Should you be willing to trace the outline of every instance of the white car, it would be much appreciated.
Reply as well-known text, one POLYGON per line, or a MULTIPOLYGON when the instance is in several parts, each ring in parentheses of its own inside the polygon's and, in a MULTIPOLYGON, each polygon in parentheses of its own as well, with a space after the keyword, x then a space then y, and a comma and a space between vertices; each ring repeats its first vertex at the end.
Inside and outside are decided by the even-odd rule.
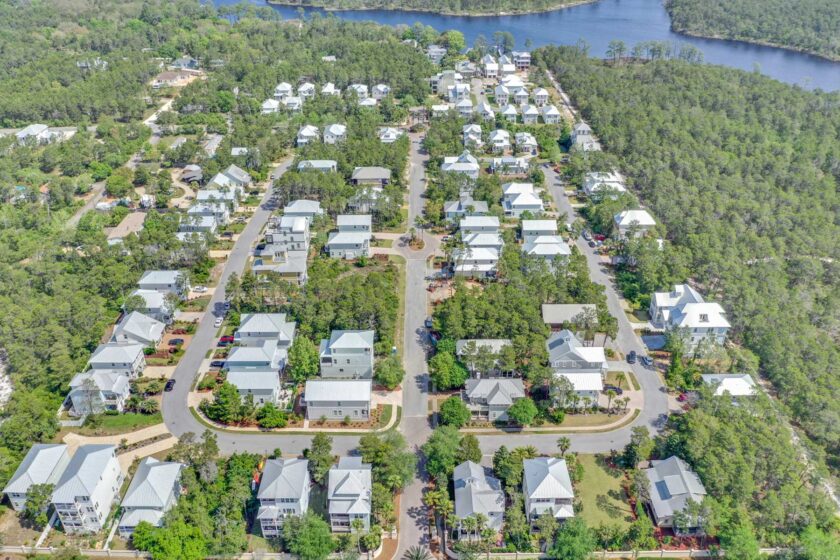
POLYGON ((221 317, 217 317, 214 323, 214 327, 218 328, 219 327, 221 326, 223 322, 223 318, 221 317))
POLYGON ((205 286, 200 286, 202 285, 193 287, 193 291, 197 293, 203 293, 207 292, 207 287, 205 286))

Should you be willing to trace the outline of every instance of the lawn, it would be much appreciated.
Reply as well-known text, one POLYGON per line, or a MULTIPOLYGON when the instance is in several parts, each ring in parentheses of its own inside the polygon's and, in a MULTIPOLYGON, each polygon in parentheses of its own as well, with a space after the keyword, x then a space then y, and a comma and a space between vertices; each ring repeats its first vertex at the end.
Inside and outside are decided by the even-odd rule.
POLYGON ((379 419, 379 423, 378 428, 384 428, 390 422, 393 411, 393 406, 389 404, 383 405, 383 409, 379 419))
POLYGON ((101 424, 95 428, 85 426, 72 430, 80 435, 91 436, 100 436, 115 435, 130 432, 161 423, 163 421, 160 413, 151 414, 127 413, 123 413, 118 415, 101 415, 101 424))
POLYGON ((609 371, 606 380, 606 384, 618 386, 623 389, 627 389, 631 388, 635 390, 639 390, 639 385, 633 373, 628 371, 624 372, 616 371, 609 371), (624 380, 619 386, 617 379, 619 373, 624 373, 624 380))
POLYGON ((581 454, 577 457, 583 467, 584 473, 583 480, 577 484, 576 491, 582 505, 581 517, 591 527, 597 527, 602 524, 619 526, 622 530, 626 530, 632 521, 632 513, 622 486, 623 474, 621 470, 609 468, 600 455, 581 454))

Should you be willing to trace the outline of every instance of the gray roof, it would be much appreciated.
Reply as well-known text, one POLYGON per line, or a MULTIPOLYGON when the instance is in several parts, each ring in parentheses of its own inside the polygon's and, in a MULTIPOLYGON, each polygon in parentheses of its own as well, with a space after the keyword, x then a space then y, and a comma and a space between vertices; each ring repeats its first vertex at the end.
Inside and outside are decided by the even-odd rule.
POLYGON ((392 174, 391 170, 383 167, 356 167, 353 172, 351 178, 354 180, 390 180, 392 174))
POLYGON ((293 201, 284 208, 284 214, 294 213, 301 214, 320 214, 321 212, 320 202, 312 200, 301 200, 303 199, 293 201))
POLYGON ((683 460, 676 456, 672 456, 667 459, 658 461, 651 461, 651 468, 643 470, 649 481, 649 493, 652 506, 658 519, 662 519, 684 510, 689 499, 700 504, 707 493, 697 474, 693 472, 683 460))
POLYGON ((160 339, 165 328, 165 324, 138 311, 133 311, 123 317, 116 327, 113 334, 114 337, 124 334, 130 338, 137 340, 150 341, 160 339))
POLYGON ((544 323, 549 324, 556 324, 569 323, 573 321, 575 317, 588 310, 595 312, 597 308, 595 304, 542 304, 542 315, 544 323))
POLYGON ((162 462, 151 457, 146 457, 140 463, 128 489, 121 503, 123 507, 160 509, 166 506, 174 487, 179 478, 184 465, 176 462, 162 462))
POLYGON ((472 207, 473 213, 478 214, 488 213, 488 204, 484 201, 476 201, 471 197, 467 196, 454 201, 447 201, 444 206, 444 212, 466 212, 469 207, 472 207))
POLYGON ((466 381, 465 394, 469 400, 476 400, 478 399, 486 401, 488 405, 507 406, 512 405, 514 401, 525 396, 524 386, 522 380, 517 378, 493 378, 475 379, 471 378, 466 381))
POLYGON ((505 498, 499 480, 487 474, 482 466, 472 462, 468 461, 457 466, 453 472, 455 499, 455 514, 458 518, 462 519, 475 514, 482 514, 489 517, 493 514, 500 514, 504 512, 505 506, 505 498))
POLYGON ((290 342, 294 339, 296 326, 296 322, 287 322, 285 313, 257 313, 253 314, 242 314, 240 324, 237 332, 258 333, 279 333, 278 340, 290 342))
POLYGON ((575 497, 565 460, 553 457, 539 457, 537 458, 523 460, 523 488, 526 495, 532 499, 542 498, 569 499, 575 497))
POLYGON ((335 160, 303 160, 298 163, 297 169, 300 170, 311 169, 322 170, 326 169, 331 170, 337 167, 337 163, 335 160))
POLYGON ((372 216, 368 214, 360 215, 344 214, 336 216, 336 221, 337 227, 341 228, 343 226, 366 226, 370 228, 372 221, 372 216))
POLYGON ((371 398, 371 389, 372 385, 370 380, 355 380, 311 379, 306 382, 304 395, 306 402, 310 403, 315 402, 328 402, 340 400, 344 402, 370 402, 371 398))
POLYGON ((3 490, 4 493, 26 493, 30 486, 37 484, 54 484, 58 481, 69 461, 69 457, 66 444, 44 444, 38 443, 31 447, 3 490))
POLYGON ((368 348, 372 348, 374 344, 374 336, 375 334, 373 330, 332 330, 328 345, 330 349, 345 349, 368 348))
POLYGON ((116 447, 112 445, 97 444, 81 445, 75 453, 59 481, 52 496, 52 503, 74 503, 77 496, 91 496, 98 484, 109 463, 115 455, 116 447))
POLYGON ((143 354, 143 347, 141 344, 127 343, 109 343, 98 346, 89 360, 89 363, 133 363, 139 354, 143 354))
POLYGON ((251 181, 251 176, 247 172, 235 165, 231 164, 225 169, 224 174, 233 179, 239 182, 247 184, 251 181))
POLYGON ((278 371, 239 370, 234 369, 228 372, 226 379, 227 382, 233 385, 240 391, 273 391, 280 388, 280 383, 278 371))
POLYGON ((363 463, 361 457, 341 457, 337 466, 333 466, 329 471, 328 482, 328 493, 329 513, 334 514, 371 514, 371 492, 372 488, 371 465, 363 463))
POLYGON ((308 492, 311 482, 308 470, 308 461, 304 459, 292 458, 294 459, 271 459, 266 462, 262 474, 257 495, 257 499, 271 499, 292 498, 298 501, 308 492))
POLYGON ((174 270, 151 270, 149 271, 145 271, 138 283, 139 287, 145 284, 177 284, 180 277, 184 274, 180 271, 174 270))
POLYGON ((92 369, 78 374, 73 377, 70 383, 71 389, 86 390, 89 380, 93 384, 92 388, 102 392, 109 392, 117 394, 121 394, 127 391, 129 384, 129 379, 124 373, 117 371, 92 369))

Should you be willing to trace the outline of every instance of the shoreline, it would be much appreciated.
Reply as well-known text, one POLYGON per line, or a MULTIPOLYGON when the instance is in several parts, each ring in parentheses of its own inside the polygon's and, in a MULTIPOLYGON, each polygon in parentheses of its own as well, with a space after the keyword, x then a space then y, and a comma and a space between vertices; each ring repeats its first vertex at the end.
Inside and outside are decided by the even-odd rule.
POLYGON ((358 12, 375 11, 391 11, 407 13, 434 14, 451 17, 489 18, 494 17, 524 16, 534 14, 546 13, 597 2, 600 0, 576 0, 566 3, 561 3, 555 6, 538 9, 509 12, 471 12, 441 11, 417 8, 410 9, 398 8, 368 8, 364 7, 346 8, 329 7, 312 4, 303 4, 289 0, 265 0, 266 4, 280 6, 322 10, 326 12, 343 12, 354 11, 358 12))

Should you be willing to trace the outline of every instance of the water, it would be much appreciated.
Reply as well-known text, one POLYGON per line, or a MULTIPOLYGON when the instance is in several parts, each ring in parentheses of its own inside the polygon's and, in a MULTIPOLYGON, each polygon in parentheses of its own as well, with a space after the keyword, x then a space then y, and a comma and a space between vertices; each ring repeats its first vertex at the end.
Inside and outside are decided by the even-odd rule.
MULTIPOLYGON (((448 16, 430 13, 380 10, 331 12, 337 16, 350 20, 370 20, 389 25, 421 23, 440 30, 455 29, 462 31, 469 45, 480 33, 491 41, 494 31, 510 31, 514 36, 520 49, 529 38, 535 48, 546 44, 560 44, 573 45, 582 40, 589 44, 591 55, 605 56, 608 42, 615 39, 623 40, 628 47, 644 41, 667 41, 694 45, 702 51, 706 62, 728 66, 750 71, 757 70, 778 80, 811 89, 819 88, 828 91, 840 91, 840 64, 814 56, 787 50, 732 41, 696 38, 673 32, 670 28, 670 19, 660 0, 601 0, 596 2, 550 12, 515 16, 481 17, 448 16)), ((296 18, 298 8, 272 5, 285 18, 296 18)), ((239 0, 213 0, 218 5, 237 4, 239 0)), ((264 0, 249 0, 254 5, 265 5, 264 0)))

